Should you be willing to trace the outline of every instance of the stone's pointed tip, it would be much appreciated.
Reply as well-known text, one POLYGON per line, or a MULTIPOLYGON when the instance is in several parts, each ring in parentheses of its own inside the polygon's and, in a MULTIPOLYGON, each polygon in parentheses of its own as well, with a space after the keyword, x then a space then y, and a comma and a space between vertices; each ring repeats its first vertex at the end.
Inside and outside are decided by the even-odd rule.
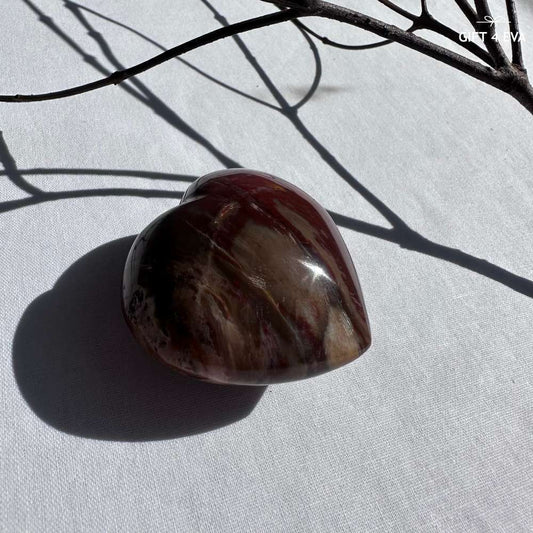
POLYGON ((149 353, 174 369, 206 381, 248 385, 276 383, 306 378, 337 368, 353 360, 367 350, 371 342, 370 328, 358 279, 349 254, 337 228, 324 208, 294 185, 264 173, 240 169, 217 172, 200 178, 189 187, 180 205, 154 221, 137 238, 126 261, 122 296, 124 315, 134 335, 149 353))

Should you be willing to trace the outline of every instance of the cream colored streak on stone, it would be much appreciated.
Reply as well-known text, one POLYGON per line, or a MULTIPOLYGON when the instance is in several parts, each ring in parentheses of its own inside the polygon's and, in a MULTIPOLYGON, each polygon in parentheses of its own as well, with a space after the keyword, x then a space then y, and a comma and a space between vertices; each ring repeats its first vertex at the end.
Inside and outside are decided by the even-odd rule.
POLYGON ((327 358, 331 368, 335 368, 344 364, 356 358, 359 354, 359 348, 357 340, 357 336, 354 331, 350 320, 344 311, 337 307, 331 307, 328 318, 328 322, 325 334, 324 343, 327 358))

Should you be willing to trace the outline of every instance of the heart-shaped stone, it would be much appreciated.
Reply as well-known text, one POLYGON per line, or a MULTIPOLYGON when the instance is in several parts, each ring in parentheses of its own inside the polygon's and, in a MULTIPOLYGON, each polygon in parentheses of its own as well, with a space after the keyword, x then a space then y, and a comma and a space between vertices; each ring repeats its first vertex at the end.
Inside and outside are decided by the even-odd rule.
POLYGON ((350 256, 337 228, 328 213, 308 195, 290 183, 263 173, 247 170, 228 170, 203 176, 189 187, 179 206, 162 215, 141 232, 133 245, 126 262, 123 284, 123 308, 125 317, 134 335, 147 351, 176 370, 209 382, 254 385, 288 381, 310 377, 336 368, 355 359, 369 347, 371 340, 369 325, 360 287, 350 256))

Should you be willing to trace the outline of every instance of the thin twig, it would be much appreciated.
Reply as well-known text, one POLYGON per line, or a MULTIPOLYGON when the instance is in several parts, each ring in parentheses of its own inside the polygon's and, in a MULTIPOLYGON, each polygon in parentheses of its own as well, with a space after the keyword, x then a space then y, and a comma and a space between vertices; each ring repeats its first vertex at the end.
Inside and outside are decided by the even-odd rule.
POLYGON ((460 39, 460 34, 451 28, 435 19, 430 13, 427 4, 427 0, 421 0, 421 11, 420 15, 416 15, 398 6, 390 0, 377 0, 379 2, 398 14, 412 21, 413 25, 409 30, 426 29, 435 32, 447 38, 453 42, 461 46, 482 60, 489 65, 494 66, 495 63, 491 55, 485 50, 476 44, 470 41, 464 41, 460 39))
POLYGON ((426 6, 416 24, 420 27, 416 29, 426 29, 432 31, 445 37, 451 41, 461 46, 468 51, 479 58, 487 64, 491 66, 495 66, 495 62, 491 55, 484 49, 475 43, 469 40, 462 40, 459 33, 436 19, 430 14, 426 6))
POLYGON ((474 29, 477 29, 478 17, 476 12, 467 0, 455 0, 455 2, 460 9, 463 13, 466 18, 467 18, 474 29))
POLYGON ((478 17, 484 20, 477 20, 477 25, 478 31, 481 30, 482 26, 486 26, 487 34, 484 40, 487 49, 495 61, 497 67, 505 67, 509 65, 509 61, 504 51, 497 38, 495 26, 490 8, 487 0, 475 0, 478 17))
MULTIPOLYGON (((380 47, 392 43, 393 41, 387 39, 372 43, 357 45, 349 45, 332 40, 326 36, 322 36, 297 19, 293 20, 293 22, 300 30, 314 37, 325 45, 344 50, 363 50, 380 47)), ((410 29, 405 31, 411 31, 410 29)))
POLYGON ((107 77, 85 84, 67 89, 48 93, 23 95, 0 95, 0 102, 32 102, 58 99, 73 96, 111 85, 116 85, 129 78, 144 72, 177 56, 200 47, 237 34, 283 22, 305 15, 301 10, 295 8, 261 16, 220 28, 172 48, 130 68, 119 70, 107 77))
POLYGON ((416 15, 398 6, 390 0, 377 0, 382 4, 398 14, 412 21, 412 26, 406 31, 411 32, 422 29, 426 29, 442 35, 465 49, 482 60, 489 65, 494 66, 494 61, 488 52, 473 42, 461 40, 460 34, 451 28, 437 20, 430 14, 426 0, 421 0, 421 11, 420 15, 416 15))
POLYGON ((389 0, 378 0, 378 2, 384 5, 393 11, 402 16, 414 22, 418 19, 418 16, 398 6, 393 2, 389 0))
POLYGON ((506 4, 509 23, 509 27, 511 35, 512 57, 512 63, 522 69, 524 69, 524 66, 522 53, 521 38, 516 7, 514 0, 506 0, 506 4))

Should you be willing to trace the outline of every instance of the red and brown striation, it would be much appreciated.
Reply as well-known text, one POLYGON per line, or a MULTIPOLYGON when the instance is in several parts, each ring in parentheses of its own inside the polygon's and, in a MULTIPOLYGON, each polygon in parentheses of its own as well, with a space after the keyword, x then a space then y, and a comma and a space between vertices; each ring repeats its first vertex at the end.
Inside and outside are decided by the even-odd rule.
POLYGON ((181 372, 210 382, 253 385, 289 381, 313 376, 334 369, 355 359, 369 347, 371 338, 368 320, 358 279, 349 254, 337 228, 325 209, 297 187, 270 175, 248 170, 227 170, 202 177, 189 187, 179 206, 160 216, 137 237, 126 262, 123 287, 123 308, 125 317, 134 335, 149 353, 181 372))

